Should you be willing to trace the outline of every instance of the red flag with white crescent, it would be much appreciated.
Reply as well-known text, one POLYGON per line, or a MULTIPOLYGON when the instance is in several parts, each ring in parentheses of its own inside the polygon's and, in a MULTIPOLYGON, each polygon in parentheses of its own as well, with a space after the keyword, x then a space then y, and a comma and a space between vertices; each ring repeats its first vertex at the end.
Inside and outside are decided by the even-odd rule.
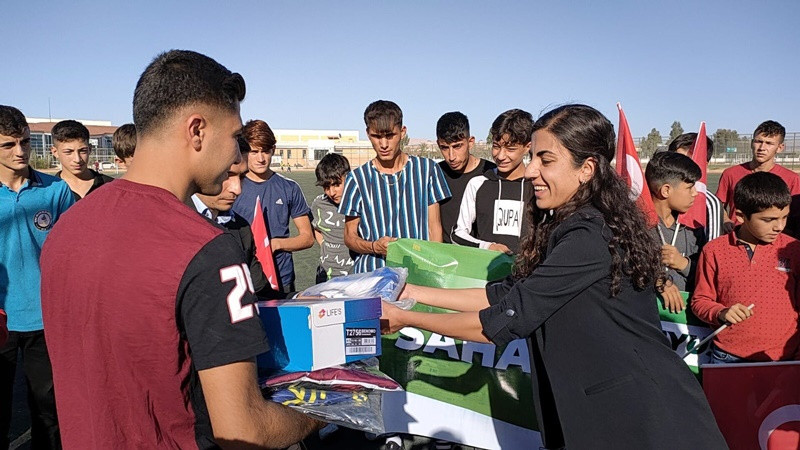
POLYGON ((707 365, 702 366, 703 387, 719 427, 731 450, 784 450, 800 448, 800 365, 800 361, 783 362, 707 365))
POLYGON ((692 206, 687 212, 680 215, 678 221, 683 225, 692 228, 705 228, 707 223, 706 203, 707 181, 707 142, 705 122, 701 122, 700 129, 692 151, 692 160, 701 168, 701 177, 695 184, 696 189, 698 194, 695 198, 692 206))
POLYGON ((262 205, 259 197, 257 196, 254 211, 254 215, 251 227, 256 247, 256 256, 262 266, 263 271, 271 286, 275 290, 280 290, 279 284, 279 280, 272 253, 269 234, 263 215, 262 205))
POLYGON ((616 171, 619 176, 626 181, 631 191, 631 197, 643 212, 650 226, 655 226, 658 222, 658 220, 649 190, 644 175, 628 124, 626 117, 620 103, 616 103, 619 110, 619 127, 617 148, 616 155, 616 171))

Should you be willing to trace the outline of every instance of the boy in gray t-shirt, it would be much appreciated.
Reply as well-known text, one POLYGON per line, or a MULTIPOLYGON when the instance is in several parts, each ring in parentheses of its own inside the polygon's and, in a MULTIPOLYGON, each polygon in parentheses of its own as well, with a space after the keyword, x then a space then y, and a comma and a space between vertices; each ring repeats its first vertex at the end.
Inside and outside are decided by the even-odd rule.
POLYGON ((315 170, 317 185, 323 187, 324 193, 316 197, 311 205, 312 221, 315 237, 321 248, 320 253, 320 263, 317 269, 316 283, 320 283, 335 277, 352 273, 354 261, 350 251, 344 242, 344 234, 345 216, 338 212, 346 175, 351 170, 347 159, 341 155, 334 153, 329 153, 321 159, 315 170))
POLYGON ((698 193, 695 184, 702 176, 700 167, 689 157, 679 153, 661 152, 654 155, 650 160, 645 171, 645 176, 658 220, 656 226, 651 232, 661 245, 661 261, 667 273, 667 279, 662 286, 657 286, 664 301, 665 308, 674 313, 682 312, 686 305, 679 291, 693 291, 697 263, 701 249, 706 240, 704 228, 689 228, 680 225, 677 219, 679 215, 687 212, 692 206, 698 193))

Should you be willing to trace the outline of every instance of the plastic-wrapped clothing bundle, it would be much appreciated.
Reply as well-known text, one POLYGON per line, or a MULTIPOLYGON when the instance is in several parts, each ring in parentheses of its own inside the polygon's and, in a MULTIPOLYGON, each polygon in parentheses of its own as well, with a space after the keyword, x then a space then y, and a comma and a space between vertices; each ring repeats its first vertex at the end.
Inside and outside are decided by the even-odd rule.
POLYGON ((269 400, 289 406, 323 421, 376 434, 382 434, 384 430, 381 402, 382 393, 388 391, 403 390, 396 382, 378 370, 378 362, 376 358, 370 359, 336 367, 309 372, 280 373, 263 379, 260 383, 264 396, 269 400))
POLYGON ((366 298, 379 297, 384 301, 389 302, 402 309, 411 309, 416 301, 412 299, 398 300, 406 281, 408 270, 402 267, 383 267, 372 272, 355 274, 338 277, 310 287, 299 294, 299 298, 312 298, 316 297, 333 298, 366 298))

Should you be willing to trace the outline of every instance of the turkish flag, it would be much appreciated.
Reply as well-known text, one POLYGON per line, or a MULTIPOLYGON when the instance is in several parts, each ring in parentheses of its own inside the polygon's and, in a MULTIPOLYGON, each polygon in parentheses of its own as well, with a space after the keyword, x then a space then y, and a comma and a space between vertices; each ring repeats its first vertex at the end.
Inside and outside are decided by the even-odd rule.
POLYGON ((717 423, 731 450, 746 449, 777 450, 800 449, 800 375, 800 361, 781 362, 710 365, 702 365, 703 388, 716 419, 717 423))
POLYGON ((650 192, 644 177, 640 162, 627 121, 626 117, 620 103, 616 103, 619 110, 619 127, 617 148, 616 155, 616 173, 625 180, 631 191, 631 197, 643 212, 649 225, 654 226, 659 222, 655 211, 650 192))
POLYGON ((254 215, 251 227, 256 247, 256 256, 262 266, 264 273, 273 289, 279 292, 279 279, 275 265, 270 244, 269 232, 264 219, 262 205, 259 197, 257 197, 254 210, 254 215))
POLYGON ((695 198, 692 207, 685 213, 679 216, 678 221, 685 226, 692 228, 705 228, 707 223, 706 203, 707 181, 707 142, 705 122, 701 122, 700 129, 692 151, 692 160, 701 168, 701 177, 695 184, 698 194, 695 198))

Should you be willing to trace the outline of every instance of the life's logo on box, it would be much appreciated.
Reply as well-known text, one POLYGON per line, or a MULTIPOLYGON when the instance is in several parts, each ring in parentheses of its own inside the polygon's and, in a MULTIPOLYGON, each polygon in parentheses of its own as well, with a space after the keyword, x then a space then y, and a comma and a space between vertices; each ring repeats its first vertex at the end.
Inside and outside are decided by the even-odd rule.
POLYGON ((334 324, 340 324, 345 322, 344 302, 339 301, 334 301, 314 305, 312 310, 313 324, 316 326, 324 326, 334 324))
POLYGON ((320 319, 331 316, 336 316, 344 314, 341 308, 331 308, 327 310, 323 308, 319 310, 318 316, 320 319))

